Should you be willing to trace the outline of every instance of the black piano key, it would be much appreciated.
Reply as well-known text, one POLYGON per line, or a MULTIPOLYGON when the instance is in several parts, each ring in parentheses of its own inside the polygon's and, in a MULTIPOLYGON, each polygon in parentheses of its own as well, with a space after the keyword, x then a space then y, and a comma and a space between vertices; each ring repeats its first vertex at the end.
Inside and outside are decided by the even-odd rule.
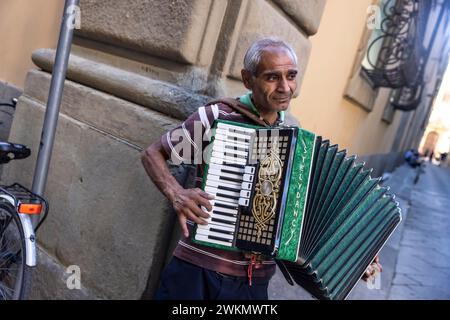
POLYGON ((224 161, 225 162, 227 166, 234 167, 238 168, 245 169, 245 165, 238 164, 232 163, 227 163, 224 161))
POLYGON ((239 146, 227 145, 226 144, 225 149, 227 149, 246 152, 248 151, 248 148, 243 147, 239 146))
POLYGON ((227 239, 211 235, 208 235, 208 237, 209 239, 221 241, 226 242, 232 243, 232 240, 231 239, 227 239))
POLYGON ((226 198, 235 200, 239 200, 240 198, 240 196, 237 196, 237 197, 226 194, 224 194, 219 192, 215 195, 218 196, 226 198))
POLYGON ((225 216, 232 217, 236 217, 237 214, 227 213, 229 212, 223 212, 219 210, 213 209, 213 211, 211 212, 225 216))
POLYGON ((237 210, 238 208, 238 206, 230 205, 228 204, 215 202, 214 205, 216 207, 220 207, 224 208, 233 209, 237 210))
POLYGON ((230 128, 228 129, 224 129, 229 131, 231 132, 241 134, 247 136, 251 135, 250 134, 250 133, 245 131, 233 128, 232 129, 230 128))
POLYGON ((232 178, 223 176, 220 177, 221 180, 225 180, 235 182, 241 183, 243 182, 243 178, 241 179, 232 178))
POLYGON ((250 139, 246 139, 235 137, 229 137, 229 138, 232 142, 234 141, 238 142, 249 143, 250 139))
POLYGON ((236 192, 236 191, 239 192, 243 189, 238 187, 234 187, 222 186, 220 185, 216 188, 223 190, 231 191, 236 192))
POLYGON ((234 224, 236 223, 231 221, 218 218, 216 218, 212 217, 211 220, 211 222, 215 222, 220 223, 231 225, 236 225, 234 224))
POLYGON ((242 175, 245 173, 240 173, 235 171, 224 169, 220 169, 220 172, 225 173, 240 175, 242 175))
POLYGON ((244 155, 235 154, 230 152, 226 152, 225 150, 224 156, 231 157, 231 158, 244 159, 244 160, 248 158, 247 156, 242 156, 244 155))
POLYGON ((220 229, 214 228, 213 227, 209 229, 211 232, 215 232, 220 233, 232 235, 235 233, 231 231, 228 231, 220 229))

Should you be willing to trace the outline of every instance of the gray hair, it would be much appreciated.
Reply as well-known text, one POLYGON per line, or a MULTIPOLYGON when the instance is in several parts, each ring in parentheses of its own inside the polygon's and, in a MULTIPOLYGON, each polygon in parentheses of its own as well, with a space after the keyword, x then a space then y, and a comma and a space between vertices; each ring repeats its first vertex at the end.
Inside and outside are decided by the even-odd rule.
POLYGON ((295 64, 297 64, 297 56, 293 48, 286 42, 278 38, 272 37, 268 38, 264 38, 256 41, 250 46, 245 55, 244 60, 244 68, 252 73, 252 75, 256 76, 257 69, 261 59, 262 54, 267 48, 272 47, 276 47, 285 49, 291 56, 295 64))

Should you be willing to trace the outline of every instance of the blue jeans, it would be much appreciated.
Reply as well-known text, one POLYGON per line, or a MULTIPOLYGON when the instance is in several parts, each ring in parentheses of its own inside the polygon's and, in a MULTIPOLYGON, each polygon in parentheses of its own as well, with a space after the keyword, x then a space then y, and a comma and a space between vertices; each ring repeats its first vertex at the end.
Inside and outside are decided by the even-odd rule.
POLYGON ((159 287, 154 297, 157 300, 268 300, 268 290, 269 278, 253 278, 251 287, 246 277, 236 277, 223 275, 214 271, 208 270, 184 261, 174 256, 171 261, 165 269, 162 274, 159 287))

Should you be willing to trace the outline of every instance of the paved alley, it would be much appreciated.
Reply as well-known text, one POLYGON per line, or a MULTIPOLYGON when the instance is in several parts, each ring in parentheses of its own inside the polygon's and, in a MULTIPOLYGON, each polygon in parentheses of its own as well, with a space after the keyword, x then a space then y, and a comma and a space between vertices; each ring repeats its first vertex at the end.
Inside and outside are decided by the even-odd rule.
MULTIPOLYGON (((383 272, 381 276, 381 283, 378 289, 369 289, 364 281, 360 281, 347 299, 354 300, 368 299, 372 300, 441 299, 450 299, 450 168, 443 168, 427 163, 417 184, 412 183, 418 171, 406 165, 398 167, 384 184, 390 186, 402 209, 403 221, 386 244, 380 253, 380 259, 383 266, 383 272)), ((298 286, 294 287, 289 286, 278 271, 269 287, 269 293, 270 299, 289 299, 308 300, 313 299, 308 293, 298 286)))

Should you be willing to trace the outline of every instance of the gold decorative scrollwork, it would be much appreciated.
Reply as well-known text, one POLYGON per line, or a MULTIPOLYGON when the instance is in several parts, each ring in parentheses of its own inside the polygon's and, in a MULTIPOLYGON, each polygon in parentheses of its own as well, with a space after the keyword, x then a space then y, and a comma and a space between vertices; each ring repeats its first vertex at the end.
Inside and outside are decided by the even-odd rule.
POLYGON ((277 204, 277 200, 279 195, 282 175, 282 162, 279 156, 279 150, 277 142, 273 142, 268 155, 263 160, 260 164, 257 183, 255 187, 255 195, 253 201, 252 214, 256 222, 257 236, 258 242, 263 232, 268 229, 268 222, 274 217, 277 204))

